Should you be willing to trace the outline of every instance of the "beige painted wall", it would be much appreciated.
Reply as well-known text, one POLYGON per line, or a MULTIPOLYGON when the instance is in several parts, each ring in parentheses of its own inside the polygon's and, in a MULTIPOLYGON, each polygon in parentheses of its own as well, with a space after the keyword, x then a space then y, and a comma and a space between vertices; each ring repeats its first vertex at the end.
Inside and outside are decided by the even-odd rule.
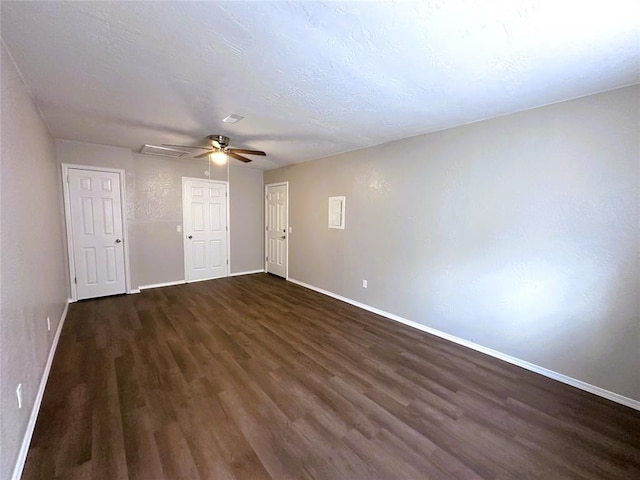
POLYGON ((19 76, 17 69, 2 44, 0 61, 1 119, 0 155, 1 163, 0 194, 1 198, 0 227, 1 260, 0 277, 0 479, 10 479, 15 466, 50 350, 69 293, 67 288, 61 195, 58 185, 59 174, 56 167, 54 142, 19 76), (23 409, 17 409, 16 388, 20 382, 23 386, 23 409), (47 331, 46 316, 51 318, 51 331, 47 331))
POLYGON ((640 401, 639 217, 640 87, 634 86, 482 122, 266 172, 265 183, 290 181, 290 277, 640 401), (346 230, 327 229, 327 197, 346 194, 346 230), (362 289, 362 279, 368 279, 368 289, 362 289))
MULTIPOLYGON (((63 140, 56 140, 58 162, 63 163, 125 169, 126 178, 128 235, 132 288, 143 286, 184 280, 183 234, 177 231, 176 227, 182 224, 182 177, 207 178, 204 174, 208 170, 206 160, 176 159, 136 154, 127 149, 63 140)), ((230 185, 231 263, 232 273, 263 268, 255 252, 262 250, 262 239, 253 237, 239 237, 234 229, 243 232, 247 230, 247 223, 252 224, 256 211, 262 212, 262 172, 258 171, 259 183, 254 170, 231 166, 230 185), (237 270, 235 258, 239 266, 247 270, 237 270)), ((212 166, 211 179, 226 181, 228 176, 226 167, 212 166)))
MULTIPOLYGON (((135 176, 135 196, 130 204, 133 208, 131 227, 135 241, 132 256, 136 266, 136 275, 139 285, 143 286, 179 280, 184 280, 183 234, 178 232, 176 227, 182 224, 182 177, 207 178, 203 172, 208 171, 206 160, 176 159, 133 154, 133 169, 135 176)), ((212 172, 211 179, 227 181, 227 169, 216 167, 212 172)))
POLYGON ((251 272, 264 269, 264 200, 263 171, 244 167, 236 167, 232 166, 229 171, 230 185, 230 220, 231 230, 230 234, 231 254, 231 273, 237 273, 251 272))

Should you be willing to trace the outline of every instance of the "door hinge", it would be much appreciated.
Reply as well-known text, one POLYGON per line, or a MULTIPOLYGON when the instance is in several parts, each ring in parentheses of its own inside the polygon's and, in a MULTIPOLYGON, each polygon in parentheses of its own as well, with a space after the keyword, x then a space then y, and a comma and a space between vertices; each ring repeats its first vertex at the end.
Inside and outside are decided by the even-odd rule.
POLYGON ((268 262, 268 257, 269 256, 265 257, 265 261, 268 262))
POLYGON ((265 227, 265 231, 268 231, 268 227, 267 224, 265 227))
POLYGON ((229 229, 228 226, 226 226, 226 230, 228 233, 229 229))
POLYGON ((67 183, 70 183, 69 175, 67 175, 66 178, 67 183))
POLYGON ((74 277, 74 284, 77 284, 77 277, 74 277))
POLYGON ((229 260, 227 258, 226 264, 228 265, 229 264, 229 260))

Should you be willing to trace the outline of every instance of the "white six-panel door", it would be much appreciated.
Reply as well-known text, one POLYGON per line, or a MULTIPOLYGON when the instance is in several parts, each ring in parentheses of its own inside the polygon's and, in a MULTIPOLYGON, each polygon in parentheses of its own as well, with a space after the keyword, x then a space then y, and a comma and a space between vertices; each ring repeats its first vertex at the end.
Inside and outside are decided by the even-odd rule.
POLYGON ((266 253, 266 272, 287 278, 287 250, 288 246, 287 239, 288 234, 287 230, 288 216, 288 184, 280 184, 276 185, 266 185, 266 243, 265 247, 266 253))
POLYGON ((72 281, 75 281, 77 299, 93 298, 125 293, 126 289, 125 274, 122 209, 120 177, 119 173, 69 168, 67 174, 69 201, 68 210, 70 216, 74 269, 72 281))
POLYGON ((183 206, 185 271, 186 281, 189 282, 224 277, 228 275, 227 224, 227 182, 219 182, 184 178, 183 183, 183 206))

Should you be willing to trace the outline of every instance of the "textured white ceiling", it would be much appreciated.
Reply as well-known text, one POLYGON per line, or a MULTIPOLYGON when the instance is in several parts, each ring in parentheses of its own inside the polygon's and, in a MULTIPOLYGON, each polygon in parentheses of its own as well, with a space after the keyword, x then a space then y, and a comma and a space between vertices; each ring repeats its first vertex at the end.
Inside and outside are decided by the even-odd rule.
POLYGON ((55 137, 139 149, 144 144, 180 143, 201 144, 206 134, 228 134, 232 145, 266 150, 268 158, 254 158, 253 166, 266 169, 369 146, 640 82, 640 1, 586 1, 540 0, 464 1, 427 0, 411 2, 1 2, 1 34, 55 137), (234 126, 221 122, 230 112, 246 117, 234 126))

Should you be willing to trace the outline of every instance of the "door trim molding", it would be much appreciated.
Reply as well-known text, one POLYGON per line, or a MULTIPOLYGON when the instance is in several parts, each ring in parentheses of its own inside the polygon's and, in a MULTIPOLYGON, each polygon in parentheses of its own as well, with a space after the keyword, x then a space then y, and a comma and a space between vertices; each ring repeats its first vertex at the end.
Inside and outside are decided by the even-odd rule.
POLYGON ((126 210, 127 212, 125 173, 125 169, 120 169, 74 164, 62 163, 61 165, 65 221, 66 229, 68 261, 69 267, 69 279, 71 295, 71 302, 77 302, 77 287, 73 280, 75 276, 75 264, 70 205, 70 198, 69 185, 67 179, 70 169, 74 169, 100 172, 115 173, 119 175, 120 186, 121 216, 123 232, 124 251, 125 291, 127 294, 138 293, 132 289, 130 275, 129 239, 126 210))
POLYGON ((184 242, 185 228, 184 210, 185 190, 185 181, 194 181, 208 183, 226 184, 226 215, 227 229, 226 233, 227 253, 227 265, 225 277, 229 277, 231 269, 230 238, 231 227, 230 222, 230 188, 229 181, 219 180, 205 179, 193 177, 182 176, 182 233, 184 272, 185 279, 183 283, 192 283, 200 281, 210 280, 212 279, 192 280, 188 280, 188 273, 186 261, 185 240, 184 242))
POLYGON ((285 279, 289 281, 289 227, 290 229, 289 220, 289 206, 290 202, 289 187, 289 181, 284 181, 269 184, 265 184, 264 197, 264 224, 265 228, 264 237, 264 251, 265 255, 264 266, 264 272, 268 272, 268 263, 266 259, 266 254, 268 250, 268 243, 267 220, 268 217, 267 212, 268 206, 267 201, 267 195, 268 187, 285 186, 287 199, 286 212, 285 211, 287 229, 285 243, 286 241, 286 260, 285 279))

